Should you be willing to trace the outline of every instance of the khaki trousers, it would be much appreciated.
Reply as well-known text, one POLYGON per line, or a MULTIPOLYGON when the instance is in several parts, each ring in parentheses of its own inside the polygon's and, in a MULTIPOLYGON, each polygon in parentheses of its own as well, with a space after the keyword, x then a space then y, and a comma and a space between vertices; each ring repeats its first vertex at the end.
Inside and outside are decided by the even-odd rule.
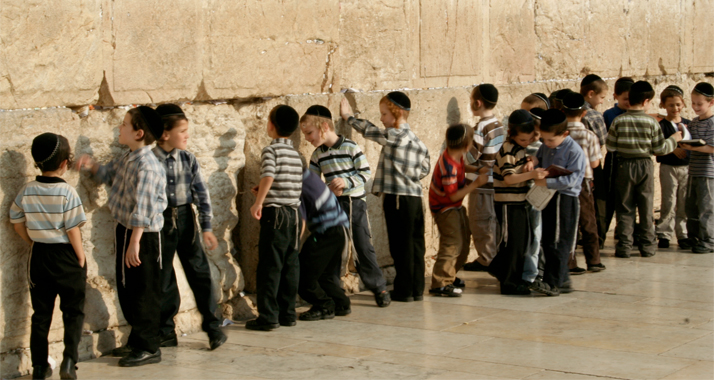
POLYGON ((457 272, 462 268, 468 258, 470 246, 470 233, 467 214, 465 208, 461 207, 457 209, 451 209, 446 211, 432 214, 440 233, 439 249, 433 271, 431 289, 439 288, 453 283, 457 272))

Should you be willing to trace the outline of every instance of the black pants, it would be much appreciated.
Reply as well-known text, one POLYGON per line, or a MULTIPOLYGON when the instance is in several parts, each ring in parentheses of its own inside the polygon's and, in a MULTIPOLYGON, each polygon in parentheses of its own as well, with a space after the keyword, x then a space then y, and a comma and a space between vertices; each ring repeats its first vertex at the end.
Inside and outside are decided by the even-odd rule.
POLYGON ((352 198, 348 196, 338 197, 340 205, 344 211, 350 215, 350 220, 352 232, 352 237, 357 256, 356 265, 359 276, 366 288, 376 294, 381 292, 386 289, 386 281, 377 261, 375 250, 371 241, 371 233, 368 220, 367 209, 367 205, 364 199, 358 198, 352 198))
POLYGON ((295 305, 299 281, 299 253, 298 249, 299 241, 299 217, 297 209, 286 207, 264 207, 260 221, 259 254, 259 261, 257 269, 257 306, 261 321, 267 323, 277 323, 281 321, 296 321, 295 305))
POLYGON ((594 186, 595 208, 597 221, 598 237, 600 245, 604 244, 606 239, 606 235, 609 230, 618 202, 617 192, 615 188, 615 178, 617 170, 617 157, 611 152, 607 152, 602 170, 596 167, 593 171, 594 179, 594 186))
POLYGON ((78 359, 78 346, 81 338, 84 315, 83 309, 85 298, 86 276, 86 267, 80 267, 74 250, 70 244, 52 244, 34 243, 30 265, 30 277, 35 284, 30 290, 31 301, 34 312, 31 319, 31 330, 30 343, 32 366, 48 366, 48 337, 56 298, 59 294, 64 328, 64 348, 63 357, 72 359, 76 363, 78 359))
POLYGON ((495 202, 495 212, 500 225, 503 237, 499 246, 498 252, 488 267, 489 273, 495 276, 501 284, 502 291, 504 287, 514 287, 522 282, 522 278, 526 252, 527 252, 530 245, 531 239, 530 210, 526 204, 507 204, 495 202))
POLYGON ((346 242, 346 227, 336 226, 327 229, 324 233, 313 233, 303 245, 299 255, 300 267, 299 296, 317 308, 334 311, 335 307, 346 308, 350 307, 350 299, 346 296, 341 284, 339 275, 342 255, 346 242))
POLYGON ((393 259, 396 272, 393 294, 398 297, 422 297, 425 285, 425 260, 424 217, 421 197, 411 196, 399 196, 391 194, 385 194, 383 205, 389 242, 390 252, 393 259))
POLYGON ((164 226, 162 230, 162 255, 163 267, 161 271, 161 285, 163 295, 161 299, 161 326, 160 333, 163 337, 174 333, 175 326, 174 319, 179 310, 181 300, 173 264, 174 254, 177 253, 186 276, 189 285, 194 295, 197 308, 203 317, 202 330, 210 334, 218 330, 221 325, 221 320, 216 316, 217 304, 212 291, 211 273, 208 260, 201 245, 199 231, 196 230, 194 220, 195 216, 191 205, 184 205, 175 208, 169 207, 164 212, 164 226))
MULTIPOLYGON (((127 267, 125 263, 125 253, 128 248, 133 231, 118 224, 116 230, 116 268, 117 290, 119 300, 122 311, 127 322, 132 327, 127 344, 134 349, 155 353, 159 348, 160 308, 161 288, 160 278, 161 274, 159 261, 160 255, 160 232, 143 232, 140 243, 139 259, 142 263, 137 267, 127 267)), ((165 266, 171 263, 164 263, 165 266)))
POLYGON ((577 232, 579 213, 579 201, 577 197, 556 193, 542 213, 542 236, 541 243, 543 247, 545 262, 544 281, 552 286, 561 287, 569 278, 568 261, 575 242, 577 232))

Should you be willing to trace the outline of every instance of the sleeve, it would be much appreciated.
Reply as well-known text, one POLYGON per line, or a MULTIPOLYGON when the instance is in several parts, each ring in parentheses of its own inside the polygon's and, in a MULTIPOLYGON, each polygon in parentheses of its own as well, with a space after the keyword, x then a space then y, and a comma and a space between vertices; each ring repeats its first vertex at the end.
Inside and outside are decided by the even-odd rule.
POLYGON ((390 141, 388 137, 388 131, 385 129, 380 129, 370 122, 362 119, 358 119, 354 117, 349 117, 346 123, 353 128, 367 139, 371 140, 380 144, 381 145, 394 145, 394 141, 390 141))
POLYGON ((665 155, 673 152, 677 146, 677 142, 674 140, 674 136, 670 136, 669 138, 665 139, 661 128, 659 124, 653 120, 651 127, 652 133, 652 150, 655 155, 665 155))
POLYGON ((63 211, 63 219, 66 232, 77 227, 80 227, 86 223, 87 219, 83 209, 83 206, 80 198, 74 189, 70 187, 70 190, 67 195, 63 211))
POLYGON ((429 173, 431 167, 430 166, 430 157, 428 149, 421 141, 420 144, 424 150, 424 157, 421 161, 421 168, 420 179, 422 179, 426 177, 429 173))
POLYGON ((496 156, 496 162, 495 166, 498 166, 498 170, 500 170, 501 177, 505 177, 509 175, 516 174, 517 170, 517 157, 512 154, 507 154, 502 148, 496 156))
POLYGON ((103 165, 99 165, 97 172, 93 176, 94 180, 105 185, 112 186, 118 167, 122 159, 113 160, 108 163, 103 165))
POLYGON ((569 175, 546 179, 547 188, 554 190, 565 190, 576 186, 583 181, 586 164, 584 154, 581 149, 572 149, 568 163, 569 163, 565 168, 573 172, 569 175))
POLYGON ((192 179, 191 188, 193 201, 197 206, 199 213, 199 222, 202 232, 208 232, 212 231, 211 221, 213 216, 210 195, 206 184, 202 176, 201 169, 199 164, 195 156, 191 156, 191 169, 192 179))
POLYGON ((537 167, 539 168, 543 168, 543 152, 545 144, 542 144, 538 149, 538 150, 535 155, 536 159, 538 160, 538 164, 537 167))
POLYGON ((321 176, 321 168, 319 164, 318 155, 318 149, 314 150, 312 155, 311 156, 309 166, 309 170, 313 173, 319 177, 321 176))
POLYGON ((17 223, 21 223, 26 221, 24 210, 21 205, 22 205, 22 200, 24 195, 24 191, 26 186, 23 187, 13 202, 10 208, 9 215, 11 223, 15 224, 17 223))
POLYGON ((601 146, 599 142, 598 143, 598 138, 593 132, 590 136, 588 148, 588 155, 590 162, 593 162, 602 159, 601 146))
POLYGON ((345 187, 352 188, 362 186, 368 181, 371 176, 371 171, 366 157, 358 145, 354 144, 354 145, 351 151, 351 157, 354 167, 357 172, 357 174, 349 177, 345 187))
POLYGON ((271 177, 275 178, 276 174, 276 159, 274 150, 269 146, 263 149, 261 156, 261 179, 265 177, 271 177))
POLYGON ((607 127, 604 120, 603 116, 596 111, 597 110, 589 109, 584 117, 583 122, 589 130, 593 132, 596 136, 600 145, 605 144, 607 135, 607 127))
POLYGON ((606 148, 608 152, 616 152, 618 147, 617 140, 618 142, 618 124, 614 121, 609 130, 606 142, 606 148))
MULTIPOLYGON (((488 131, 482 136, 483 145, 480 150, 481 155, 479 159, 483 166, 490 167, 494 167, 496 156, 504 142, 504 131, 502 126, 496 122, 496 126, 492 129, 488 131)), ((474 139, 476 140, 477 135, 475 132, 474 139)))
POLYGON ((130 223, 132 227, 150 227, 152 218, 158 212, 154 208, 154 202, 155 198, 154 194, 160 194, 165 191, 165 174, 157 172, 153 170, 138 170, 134 195, 136 203, 135 207, 131 214, 130 223))

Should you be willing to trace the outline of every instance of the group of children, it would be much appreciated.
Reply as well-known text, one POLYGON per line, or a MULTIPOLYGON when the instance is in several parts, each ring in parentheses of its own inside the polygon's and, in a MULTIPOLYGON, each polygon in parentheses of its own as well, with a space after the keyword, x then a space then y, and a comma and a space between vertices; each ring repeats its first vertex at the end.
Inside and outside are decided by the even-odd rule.
MULTIPOLYGON (((608 87, 599 76, 589 75, 582 80, 579 94, 570 90, 530 94, 503 124, 494 117, 499 91, 491 84, 477 85, 470 94, 470 106, 478 125, 455 124, 446 128, 444 149, 434 165, 428 196, 429 207, 441 235, 429 293, 442 296, 460 297, 465 283, 455 275, 461 269, 487 271, 499 280, 501 293, 526 295, 533 291, 552 296, 573 291, 570 275, 605 270, 599 254, 613 214, 617 211, 616 257, 628 257, 635 244, 644 258, 655 254, 656 246, 667 247, 675 232, 680 247, 699 253, 714 252, 714 117, 714 90, 710 83, 697 83, 690 97, 695 120, 683 120, 684 92, 674 85, 662 91, 660 106, 668 112, 660 122, 646 113, 655 94, 650 83, 620 77, 615 84, 616 106, 602 114, 595 109, 605 99, 608 87), (653 154, 660 160, 663 205, 656 229, 653 219, 653 154), (588 270, 578 267, 574 252, 579 232, 588 270), (467 264, 471 237, 480 256, 467 264), (602 144, 608 152, 602 165, 602 144), (461 202, 468 195, 468 213, 461 202)), ((422 301, 425 282, 425 247, 421 181, 431 170, 429 150, 408 126, 411 101, 403 92, 390 92, 378 102, 384 129, 354 115, 347 98, 340 102, 340 115, 347 125, 383 147, 373 176, 362 149, 353 141, 336 133, 330 109, 320 105, 310 106, 301 118, 291 106, 279 105, 270 111, 266 132, 273 140, 261 153, 261 179, 251 192, 257 197, 249 213, 260 222, 257 292, 258 318, 245 323, 248 329, 267 330, 351 314, 350 301, 341 286, 342 267, 354 268, 380 308, 396 302, 422 301), (392 292, 388 290, 373 247, 365 197, 368 180, 373 179, 371 192, 381 198, 396 275, 392 292), (294 147, 290 137, 298 128, 315 149, 308 163, 294 147), (295 314, 296 295, 313 305, 307 312, 295 314)), ((154 109, 142 106, 128 111, 119 130, 119 142, 130 150, 109 164, 99 165, 85 155, 73 167, 89 169, 96 180, 110 186, 108 205, 116 222, 115 234, 117 288, 122 311, 132 328, 127 345, 114 350, 122 367, 160 362, 162 347, 177 345, 173 321, 181 302, 171 261, 177 251, 197 301, 212 350, 225 342, 211 289, 210 270, 200 239, 211 250, 218 244, 211 230, 211 202, 195 156, 186 151, 188 120, 179 106, 168 104, 154 109), (192 204, 198 206, 198 227, 192 204)), ((31 346, 34 378, 43 378, 52 373, 47 363, 47 338, 54 300, 59 293, 65 326, 65 355, 59 371, 62 378, 76 378, 77 347, 81 333, 86 267, 79 228, 86 220, 78 194, 60 178, 73 165, 68 141, 62 136, 46 133, 33 140, 32 155, 42 175, 21 190, 10 210, 17 233, 32 246, 29 267, 33 308, 31 346)))

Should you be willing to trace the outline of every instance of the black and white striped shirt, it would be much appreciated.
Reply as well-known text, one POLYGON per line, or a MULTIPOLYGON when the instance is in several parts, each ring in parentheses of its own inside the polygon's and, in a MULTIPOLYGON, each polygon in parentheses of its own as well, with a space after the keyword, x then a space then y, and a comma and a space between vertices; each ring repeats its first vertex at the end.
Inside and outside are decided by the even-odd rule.
POLYGON ((271 144, 262 150, 261 165, 261 179, 265 177, 272 177, 274 180, 263 203, 263 207, 276 207, 289 206, 295 208, 299 207, 302 188, 302 163, 299 155, 292 145, 292 141, 286 138, 277 138, 272 140, 271 144))

